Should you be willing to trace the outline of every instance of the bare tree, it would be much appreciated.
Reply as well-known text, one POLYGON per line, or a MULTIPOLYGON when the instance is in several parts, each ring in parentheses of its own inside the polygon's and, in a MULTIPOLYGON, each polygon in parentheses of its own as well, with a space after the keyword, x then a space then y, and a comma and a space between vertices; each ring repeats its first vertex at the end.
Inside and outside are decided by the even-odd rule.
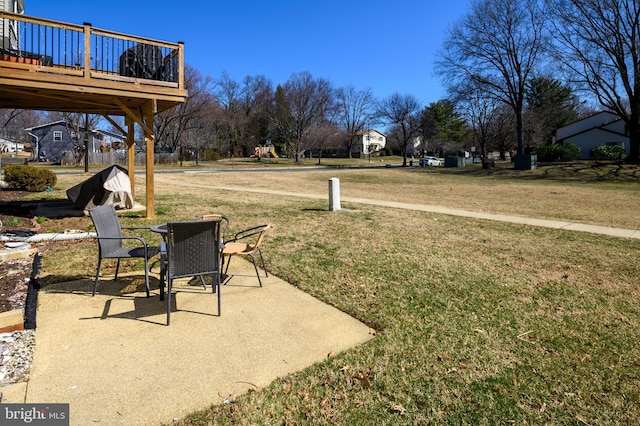
POLYGON ((242 83, 235 81, 224 72, 222 77, 216 81, 216 92, 217 98, 222 108, 222 122, 219 130, 221 138, 227 141, 231 155, 238 153, 246 156, 250 152, 268 136, 267 127, 261 124, 265 115, 265 105, 269 100, 272 89, 271 82, 262 76, 254 77, 245 77, 242 83))
POLYGON ((309 147, 317 151, 318 157, 318 165, 320 165, 322 156, 324 151, 331 149, 338 150, 345 135, 345 132, 335 125, 329 123, 314 126, 310 129, 307 136, 309 143, 309 147))
POLYGON ((407 166, 407 153, 409 145, 418 135, 419 137, 422 122, 420 114, 421 108, 417 99, 412 95, 401 95, 396 93, 381 101, 378 107, 377 114, 387 125, 397 128, 390 133, 398 138, 398 147, 403 151, 403 166, 407 166))
POLYGON ((545 43, 544 30, 545 22, 536 0, 474 0, 471 4, 471 11, 449 30, 444 43, 444 47, 436 63, 436 71, 443 78, 451 92, 455 94, 457 88, 471 81, 492 97, 510 106, 515 115, 518 153, 524 154, 523 133, 523 114, 525 85, 541 58, 545 43))
POLYGON ((42 123, 42 113, 38 111, 18 109, 0 109, 0 136, 20 142, 24 142, 32 139, 23 129, 36 126, 42 123))
POLYGON ((185 66, 185 86, 188 91, 188 97, 186 102, 169 110, 157 115, 154 120, 156 139, 156 146, 163 146, 173 150, 179 149, 180 153, 181 161, 183 157, 182 147, 188 145, 188 132, 189 130, 201 127, 202 119, 209 106, 214 102, 214 98, 210 91, 211 79, 205 78, 195 69, 189 66, 185 66))
POLYGON ((500 105, 504 105, 488 94, 471 81, 466 87, 458 91, 458 98, 455 100, 460 109, 470 126, 474 143, 477 143, 482 157, 487 157, 490 149, 492 136, 491 131, 493 123, 496 119, 498 109, 500 105))
POLYGON ((504 104, 500 104, 491 112, 492 118, 488 126, 489 138, 489 149, 498 151, 502 160, 506 160, 506 154, 509 153, 512 157, 515 146, 514 143, 516 130, 515 127, 515 121, 513 117, 513 110, 504 104))
POLYGON ((558 48, 557 57, 565 67, 569 79, 589 90, 603 107, 616 113, 623 119, 627 126, 631 149, 625 162, 640 165, 640 3, 636 0, 545 0, 550 12, 555 17, 554 24, 558 48))
MULTIPOLYGON (((48 119, 52 121, 64 121, 68 133, 73 143, 73 156, 76 167, 81 164, 87 149, 84 142, 89 140, 89 134, 96 129, 102 119, 102 116, 82 113, 60 112, 53 111, 47 114, 48 119)), ((85 170, 88 170, 88 164, 85 163, 85 170)))
POLYGON ((272 120, 278 134, 287 145, 288 151, 295 155, 295 161, 299 162, 301 156, 306 148, 305 143, 307 139, 307 134, 312 127, 324 123, 334 107, 333 90, 329 81, 321 78, 315 79, 307 72, 293 74, 285 84, 277 87, 271 115, 272 120))
POLYGON ((339 124, 345 131, 347 138, 346 147, 349 158, 352 156, 352 148, 357 134, 366 129, 366 125, 371 125, 375 112, 375 100, 371 90, 356 90, 352 85, 336 90, 337 116, 337 120, 339 124))

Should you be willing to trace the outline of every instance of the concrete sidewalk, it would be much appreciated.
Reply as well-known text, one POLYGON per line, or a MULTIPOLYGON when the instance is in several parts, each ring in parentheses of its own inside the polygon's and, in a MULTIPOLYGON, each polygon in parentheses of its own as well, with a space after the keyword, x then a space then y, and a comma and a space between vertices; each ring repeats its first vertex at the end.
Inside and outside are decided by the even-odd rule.
POLYGON ((326 359, 329 353, 337 353, 364 343, 373 338, 366 325, 308 295, 276 277, 263 278, 264 287, 260 289, 252 264, 239 260, 234 260, 227 285, 222 286, 222 316, 217 316, 215 295, 200 285, 191 285, 185 280, 179 281, 170 326, 166 326, 166 302, 160 302, 156 290, 151 298, 144 297, 144 278, 142 274, 121 277, 116 284, 108 276, 99 284, 99 295, 91 298, 92 282, 88 279, 49 286, 40 292, 37 319, 37 337, 31 374, 28 383, 3 387, 3 402, 70 403, 70 425, 158 425, 222 402, 231 396, 266 386, 277 378, 302 369, 326 359))

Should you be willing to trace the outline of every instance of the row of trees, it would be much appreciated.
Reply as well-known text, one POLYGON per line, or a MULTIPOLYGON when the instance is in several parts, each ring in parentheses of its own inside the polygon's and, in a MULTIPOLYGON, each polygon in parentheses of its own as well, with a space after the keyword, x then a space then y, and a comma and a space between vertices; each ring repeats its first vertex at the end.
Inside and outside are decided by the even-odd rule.
POLYGON ((427 134, 431 137, 440 134, 429 108, 423 109, 414 96, 396 94, 381 100, 375 98, 370 89, 361 90, 351 87, 334 88, 328 80, 314 77, 308 72, 295 73, 284 83, 275 87, 265 76, 247 77, 239 82, 224 74, 217 80, 206 78, 192 68, 187 67, 188 103, 159 115, 156 121, 156 133, 159 146, 172 150, 195 150, 205 147, 212 148, 223 155, 250 155, 257 145, 275 145, 280 153, 299 159, 306 152, 314 151, 319 157, 328 151, 352 154, 354 142, 358 133, 381 126, 389 128, 389 142, 397 151, 405 153, 405 163, 407 148, 416 138, 427 134))
MULTIPOLYGON (((360 90, 353 87, 333 88, 328 80, 314 77, 307 72, 293 74, 287 82, 274 88, 265 76, 247 77, 240 82, 225 74, 219 80, 204 77, 194 69, 187 67, 188 102, 177 108, 159 115, 156 121, 157 145, 170 150, 196 152, 204 148, 211 148, 225 156, 246 156, 252 154, 257 145, 274 144, 280 153, 298 158, 306 152, 314 151, 319 157, 325 152, 343 152, 349 155, 353 152, 353 144, 359 132, 382 126, 386 129, 389 144, 394 151, 403 155, 405 166, 407 161, 407 153, 451 153, 477 146, 484 155, 489 151, 497 150, 504 154, 514 148, 515 133, 511 115, 497 104, 490 111, 486 102, 482 127, 473 126, 475 114, 484 114, 478 109, 481 104, 461 97, 453 100, 444 99, 423 107, 414 95, 396 93, 384 99, 376 99, 370 90, 360 90)), ((530 130, 527 144, 532 146, 550 141, 553 129, 577 117, 577 102, 571 91, 554 80, 539 78, 527 87, 527 122, 530 130)))
MULTIPOLYGON (((384 99, 376 99, 370 89, 334 88, 328 80, 304 72, 292 74, 288 81, 276 86, 265 76, 248 76, 239 82, 226 74, 214 79, 189 66, 185 68, 185 79, 189 95, 188 102, 155 117, 156 147, 197 155, 205 150, 224 156, 248 156, 259 145, 274 145, 279 153, 298 158, 308 152, 325 153, 331 151, 351 154, 356 134, 369 129, 380 128, 387 133, 389 145, 404 156, 404 164, 418 141, 418 151, 437 153, 476 149, 482 156, 497 150, 504 156, 514 150, 522 155, 528 148, 552 143, 554 131, 598 107, 615 112, 625 120, 632 146, 626 162, 640 163, 640 2, 632 0, 471 0, 469 11, 449 29, 434 69, 447 86, 448 98, 423 106, 413 95, 396 93, 384 99), (590 110, 577 94, 597 105, 590 110)), ((5 123, 18 120, 21 115, 13 112, 3 115, 5 123)))
POLYGON ((436 70, 446 83, 450 96, 462 102, 481 146, 486 141, 487 129, 495 118, 507 113, 512 116, 518 153, 523 153, 528 142, 532 142, 533 135, 549 140, 548 129, 564 124, 577 110, 577 100, 571 96, 572 92, 583 92, 602 108, 616 113, 625 121, 630 141, 630 153, 625 161, 636 164, 640 162, 640 3, 636 0, 472 0, 469 12, 448 31, 443 48, 436 65, 436 70), (546 91, 550 96, 538 96, 546 91))
MULTIPOLYGON (((194 114, 191 125, 167 127, 159 134, 161 143, 185 146, 182 130, 193 128, 200 137, 196 139, 213 145, 222 153, 247 155, 257 144, 273 143, 283 152, 297 157, 308 150, 342 149, 350 154, 355 134, 363 130, 381 126, 385 128, 391 146, 406 156, 420 140, 420 150, 427 152, 449 152, 476 147, 482 156, 495 149, 503 155, 514 150, 522 155, 529 148, 552 143, 554 130, 600 107, 615 112, 626 122, 631 144, 627 162, 640 163, 640 51, 640 3, 632 0, 471 0, 469 12, 448 31, 435 69, 448 88, 448 98, 423 107, 413 95, 394 94, 384 99, 375 99, 370 90, 358 90, 352 87, 334 89, 326 79, 313 77, 307 72, 292 75, 288 81, 274 89, 266 77, 248 77, 240 84, 224 74, 219 80, 204 79, 191 69, 190 102, 183 107, 186 112, 200 95, 206 97, 205 114, 194 114), (578 95, 591 101, 591 109, 578 95), (202 140, 206 134, 212 141, 202 140)), ((185 111, 170 111, 168 117, 179 115, 185 111)))

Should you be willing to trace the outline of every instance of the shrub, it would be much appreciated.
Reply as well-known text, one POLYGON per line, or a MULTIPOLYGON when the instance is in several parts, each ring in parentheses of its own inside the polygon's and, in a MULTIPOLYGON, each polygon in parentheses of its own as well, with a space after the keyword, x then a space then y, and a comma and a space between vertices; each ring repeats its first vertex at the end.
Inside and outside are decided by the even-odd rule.
POLYGON ((545 162, 573 161, 579 157, 581 153, 580 147, 573 143, 567 142, 565 145, 553 144, 536 147, 531 152, 537 156, 538 161, 545 162))
POLYGON ((5 168, 5 181, 11 188, 35 192, 43 191, 48 188, 52 188, 56 184, 57 180, 55 173, 49 170, 25 165, 7 165, 5 168))
POLYGON ((564 152, 562 157, 563 161, 573 161, 580 157, 581 153, 581 148, 577 145, 571 142, 568 142, 564 144, 564 152))
POLYGON ((535 147, 532 152, 533 154, 537 155, 537 160, 541 162, 554 162, 561 161, 563 157, 564 152, 564 148, 560 145, 556 144, 550 144, 552 145, 547 145, 535 147))
POLYGON ((625 148, 620 145, 608 145, 599 145, 592 148, 590 152, 591 156, 592 157, 597 160, 609 160, 620 161, 625 159, 626 153, 625 148))

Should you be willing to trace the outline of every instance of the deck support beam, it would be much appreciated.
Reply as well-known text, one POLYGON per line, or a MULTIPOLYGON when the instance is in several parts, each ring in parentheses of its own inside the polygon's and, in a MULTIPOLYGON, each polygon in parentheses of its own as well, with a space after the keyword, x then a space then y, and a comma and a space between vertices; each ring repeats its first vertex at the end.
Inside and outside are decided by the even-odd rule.
POLYGON ((151 219, 155 218, 154 182, 154 141, 155 139, 153 130, 154 128, 154 118, 157 112, 157 104, 154 99, 144 104, 143 112, 145 127, 144 135, 146 151, 146 218, 151 219))
POLYGON ((121 133, 126 134, 126 139, 128 158, 128 175, 131 183, 131 187, 132 197, 135 203, 135 125, 133 120, 127 116, 125 116, 125 124, 127 128, 127 131, 121 133))

